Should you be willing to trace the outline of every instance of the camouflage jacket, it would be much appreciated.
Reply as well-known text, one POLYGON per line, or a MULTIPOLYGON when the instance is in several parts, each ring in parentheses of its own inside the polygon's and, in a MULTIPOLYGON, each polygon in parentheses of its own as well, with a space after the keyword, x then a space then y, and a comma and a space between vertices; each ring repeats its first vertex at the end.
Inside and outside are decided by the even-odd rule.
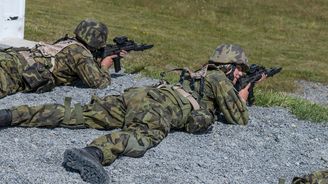
MULTIPOLYGON (((94 88, 104 88, 108 86, 111 82, 109 72, 105 69, 100 66, 99 62, 96 61, 90 51, 86 48, 80 43, 74 40, 71 40, 72 43, 67 45, 52 57, 45 55, 42 51, 42 46, 48 46, 50 47, 62 44, 66 41, 59 42, 53 45, 49 45, 45 44, 37 46, 27 51, 28 57, 35 61, 37 63, 41 63, 45 68, 51 72, 51 78, 53 87, 61 85, 71 85, 80 80, 89 87, 94 88)), ((34 70, 29 74, 29 62, 25 63, 20 59, 22 63, 26 65, 24 68, 23 74, 29 75, 33 75, 34 70)), ((21 56, 22 52, 18 52, 21 56)), ((28 60, 25 56, 25 61, 28 60)), ((29 89, 25 90, 28 91, 29 89)))
POLYGON ((247 107, 245 103, 239 96, 232 83, 220 69, 212 69, 207 71, 206 77, 204 79, 205 81, 203 93, 204 93, 203 97, 200 97, 200 81, 196 79, 194 86, 194 90, 191 89, 190 81, 186 80, 183 84, 183 88, 188 92, 192 94, 194 98, 198 99, 198 98, 202 99, 199 101, 201 108, 205 109, 210 112, 224 115, 226 122, 232 124, 240 124, 245 125, 248 121, 248 112, 247 107))
POLYGON ((77 44, 75 44, 67 47, 60 52, 56 56, 56 60, 54 68, 52 72, 53 76, 55 77, 56 85, 70 85, 74 82, 81 79, 83 83, 89 87, 94 88, 104 88, 108 86, 111 82, 110 75, 108 70, 101 67, 99 63, 94 59, 90 51, 83 47, 77 44))
MULTIPOLYGON (((161 92, 176 99, 180 101, 179 105, 183 115, 179 117, 179 120, 173 121, 171 126, 178 129, 185 128, 188 132, 195 133, 202 132, 207 130, 209 126, 213 124, 215 120, 215 116, 220 117, 225 117, 222 120, 226 123, 232 124, 247 125, 249 118, 249 116, 246 104, 239 96, 232 83, 225 75, 220 69, 206 71, 208 72, 205 78, 204 95, 199 102, 200 106, 200 110, 191 110, 188 100, 171 87, 167 86, 160 88, 161 92), (185 104, 187 100, 188 105, 185 104)), ((199 91, 200 81, 196 80, 194 86, 195 84, 195 90, 190 90, 190 81, 185 81, 182 87, 186 91, 190 93, 197 99, 199 96, 199 91)))

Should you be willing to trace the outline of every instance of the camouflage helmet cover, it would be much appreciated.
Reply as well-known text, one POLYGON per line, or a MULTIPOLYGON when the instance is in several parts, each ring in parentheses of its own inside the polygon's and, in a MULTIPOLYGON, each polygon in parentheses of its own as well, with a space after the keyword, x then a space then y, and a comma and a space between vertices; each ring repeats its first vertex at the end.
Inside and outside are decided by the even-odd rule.
POLYGON ((107 39, 108 29, 106 25, 100 22, 90 19, 85 19, 80 22, 76 28, 74 32, 74 35, 75 33, 77 39, 82 42, 88 46, 92 48, 98 49, 105 46, 106 44, 107 39))
POLYGON ((249 68, 248 64, 248 60, 243 50, 239 45, 229 44, 220 44, 215 50, 212 56, 211 58, 210 56, 210 63, 213 63, 219 65, 232 64, 236 64, 241 65, 244 71, 247 71, 249 68))

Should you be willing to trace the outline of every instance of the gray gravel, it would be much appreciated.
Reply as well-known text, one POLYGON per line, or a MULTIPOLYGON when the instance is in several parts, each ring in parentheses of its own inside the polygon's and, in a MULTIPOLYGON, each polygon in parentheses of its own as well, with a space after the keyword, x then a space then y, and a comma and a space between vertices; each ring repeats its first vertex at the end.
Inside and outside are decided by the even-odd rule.
POLYGON ((324 105, 328 105, 328 85, 324 85, 320 83, 311 82, 302 80, 296 82, 298 89, 295 94, 291 94, 291 95, 306 99, 314 102, 320 104, 324 105))
MULTIPOLYGON (((135 158, 121 157, 111 165, 105 168, 109 173, 112 183, 138 183, 142 184, 183 183, 202 183, 206 184, 229 183, 236 184, 277 183, 279 177, 285 177, 289 183, 292 176, 304 174, 317 169, 328 168, 328 123, 321 124, 298 120, 285 109, 279 108, 272 108, 250 107, 251 120, 247 126, 238 126, 228 125, 216 122, 211 131, 205 134, 193 135, 182 132, 173 132, 156 147, 150 150, 141 158, 135 158)), ((109 133, 111 131, 101 131, 89 129, 77 130, 72 130, 60 128, 54 129, 18 128, 1 129, 0 143, 0 183, 30 183, 41 184, 84 183, 77 173, 66 172, 61 165, 63 152, 68 148, 77 147, 83 147, 97 136, 109 133)), ((57 87, 52 92, 41 94, 18 94, 6 97, 0 100, 0 109, 25 104, 34 105, 46 103, 63 103, 63 96, 73 96, 73 102, 87 103, 93 94, 101 96, 108 94, 118 94, 128 87, 154 84, 156 80, 143 78, 139 75, 122 75, 113 79, 113 85, 103 90, 97 90, 73 87, 57 87)))

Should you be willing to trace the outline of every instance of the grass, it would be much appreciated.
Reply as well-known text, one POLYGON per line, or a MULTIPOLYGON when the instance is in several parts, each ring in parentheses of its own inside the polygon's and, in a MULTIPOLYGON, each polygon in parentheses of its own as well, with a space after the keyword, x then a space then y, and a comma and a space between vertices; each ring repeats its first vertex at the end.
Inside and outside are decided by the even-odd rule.
MULTIPOLYGON (((326 59, 328 55, 328 1, 324 0, 230 0, 182 0, 178 1, 170 0, 63 0, 51 1, 47 0, 27 0, 25 33, 26 39, 52 42, 67 33, 72 33, 75 27, 81 19, 91 17, 106 23, 109 27, 111 38, 120 35, 125 35, 139 42, 154 44, 154 48, 143 53, 131 53, 124 63, 125 68, 130 72, 140 72, 148 76, 158 78, 161 71, 165 69, 165 65, 198 67, 206 62, 216 46, 222 43, 233 43, 241 45, 245 50, 250 62, 270 67, 277 66, 282 66, 283 70, 280 74, 258 86, 257 89, 264 93, 268 92, 273 96, 282 92, 292 92, 296 89, 295 80, 306 80, 328 84, 328 63, 326 59)), ((258 98, 259 104, 266 104, 264 98, 258 98)))
POLYGON ((288 96, 283 93, 271 92, 258 90, 255 94, 256 96, 256 101, 257 105, 269 107, 270 106, 279 106, 284 107, 288 109, 295 115, 299 118, 305 120, 309 120, 317 122, 328 122, 328 107, 321 106, 312 102, 294 97, 288 96))

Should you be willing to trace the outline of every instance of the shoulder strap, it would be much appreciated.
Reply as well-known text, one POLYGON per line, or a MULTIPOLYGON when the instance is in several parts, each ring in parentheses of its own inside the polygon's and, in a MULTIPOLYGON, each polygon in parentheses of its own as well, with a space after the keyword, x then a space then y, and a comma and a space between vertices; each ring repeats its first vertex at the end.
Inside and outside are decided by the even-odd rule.
POLYGON ((190 69, 186 67, 182 68, 176 68, 162 72, 160 75, 161 75, 161 79, 163 82, 163 79, 167 73, 179 71, 181 72, 180 74, 179 85, 183 86, 183 84, 185 80, 189 80, 190 82, 190 89, 193 91, 195 91, 195 82, 196 80, 200 80, 200 86, 198 90, 199 97, 197 98, 198 102, 198 104, 204 95, 205 87, 205 78, 208 70, 211 69, 219 69, 213 64, 206 64, 200 69, 196 71, 195 72, 190 69), (188 73, 190 75, 185 75, 188 73))
POLYGON ((65 36, 57 40, 53 43, 53 45, 58 43, 59 42, 71 39, 74 39, 70 37, 69 38, 68 34, 65 34, 65 36))

